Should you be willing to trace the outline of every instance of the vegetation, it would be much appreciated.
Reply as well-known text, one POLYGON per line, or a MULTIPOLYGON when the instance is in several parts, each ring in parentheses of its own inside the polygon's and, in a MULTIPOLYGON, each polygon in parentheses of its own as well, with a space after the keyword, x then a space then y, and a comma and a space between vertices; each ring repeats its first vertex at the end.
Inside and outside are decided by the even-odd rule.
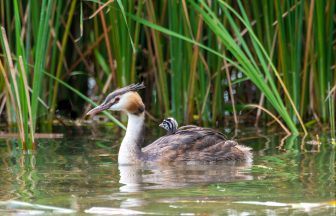
MULTIPOLYGON (((78 118, 93 104, 92 99, 99 103, 104 95, 118 87, 144 80, 147 87, 143 96, 150 113, 159 120, 169 115, 184 123, 197 121, 205 125, 253 122, 271 123, 277 122, 287 131, 296 134, 314 125, 328 126, 335 131, 336 45, 335 29, 336 9, 335 0, 284 1, 188 0, 160 1, 140 0, 136 1, 116 0, 31 1, 5 0, 0 2, 1 31, 0 64, 0 112, 9 124, 16 123, 24 148, 32 148, 34 135, 40 122, 52 122, 57 114, 62 114, 62 109, 75 115, 69 117, 78 118), (254 112, 247 112, 246 107, 256 108, 254 112)), ((114 122, 123 125, 111 116, 114 122)))

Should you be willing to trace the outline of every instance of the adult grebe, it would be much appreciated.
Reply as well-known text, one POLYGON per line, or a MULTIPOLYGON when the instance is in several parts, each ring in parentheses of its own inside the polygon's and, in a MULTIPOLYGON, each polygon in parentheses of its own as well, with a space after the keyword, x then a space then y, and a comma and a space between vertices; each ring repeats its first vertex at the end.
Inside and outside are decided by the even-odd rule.
POLYGON ((152 143, 141 149, 141 145, 143 142, 143 131, 145 116, 145 106, 140 96, 136 91, 145 88, 144 83, 139 84, 134 84, 115 90, 107 96, 103 103, 89 111, 86 115, 92 115, 100 112, 104 110, 123 111, 128 115, 128 121, 126 133, 119 149, 118 160, 118 164, 136 164, 144 162, 148 162, 163 163, 196 161, 203 162, 232 161, 241 161, 250 162, 252 159, 251 149, 239 144, 232 140, 227 140, 224 134, 212 129, 195 126, 184 126, 172 134, 161 137, 152 143))

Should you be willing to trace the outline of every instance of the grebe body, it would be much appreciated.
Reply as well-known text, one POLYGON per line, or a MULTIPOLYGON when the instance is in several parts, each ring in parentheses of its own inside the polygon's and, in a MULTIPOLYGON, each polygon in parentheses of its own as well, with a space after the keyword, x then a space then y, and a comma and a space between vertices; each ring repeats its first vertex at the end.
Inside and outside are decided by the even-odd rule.
POLYGON ((239 144, 235 141, 226 139, 225 135, 215 130, 191 125, 182 127, 175 131, 159 138, 152 143, 141 149, 143 142, 143 130, 145 118, 145 107, 140 96, 137 91, 146 87, 142 84, 133 84, 116 90, 108 95, 102 104, 89 111, 86 115, 92 115, 100 112, 104 110, 121 111, 125 112, 128 116, 128 121, 126 133, 119 149, 118 160, 118 164, 135 164, 151 162, 158 163, 186 162, 191 161, 208 162, 231 161, 239 161, 250 162, 252 159, 251 149, 239 144))

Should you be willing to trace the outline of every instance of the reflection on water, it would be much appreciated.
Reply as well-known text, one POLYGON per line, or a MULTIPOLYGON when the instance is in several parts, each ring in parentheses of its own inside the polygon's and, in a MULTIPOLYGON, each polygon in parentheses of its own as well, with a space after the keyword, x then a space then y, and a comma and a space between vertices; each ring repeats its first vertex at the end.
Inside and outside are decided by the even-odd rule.
POLYGON ((137 192, 149 189, 162 189, 163 187, 166 189, 176 189, 194 185, 208 184, 213 183, 219 183, 248 180, 253 180, 250 170, 252 163, 230 164, 225 164, 213 164, 207 165, 203 164, 183 165, 173 165, 157 166, 153 165, 141 166, 129 166, 121 165, 119 166, 120 178, 120 183, 124 185, 120 187, 120 192, 137 192))
POLYGON ((238 133, 238 138, 244 144, 250 146, 254 149, 254 159, 253 164, 215 164, 207 165, 203 164, 158 166, 153 165, 139 166, 120 166, 116 163, 119 139, 115 138, 111 133, 87 134, 73 135, 57 140, 40 140, 38 152, 28 154, 24 154, 16 148, 15 140, 0 140, 0 146, 0 214, 26 214, 65 213, 122 214, 212 214, 237 215, 244 214, 257 215, 298 214, 306 212, 313 214, 330 215, 335 213, 335 148, 330 143, 328 136, 320 136, 319 142, 308 142, 314 144, 304 144, 308 141, 315 140, 316 136, 303 139, 294 136, 286 137, 280 135, 246 131, 238 133))

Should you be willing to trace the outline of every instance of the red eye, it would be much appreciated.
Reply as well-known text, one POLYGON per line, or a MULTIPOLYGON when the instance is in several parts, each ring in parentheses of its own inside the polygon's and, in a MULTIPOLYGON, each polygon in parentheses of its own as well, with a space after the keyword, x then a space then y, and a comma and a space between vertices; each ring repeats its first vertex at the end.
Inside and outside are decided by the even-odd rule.
POLYGON ((115 101, 115 103, 119 102, 120 98, 121 97, 116 97, 114 101, 115 101))

